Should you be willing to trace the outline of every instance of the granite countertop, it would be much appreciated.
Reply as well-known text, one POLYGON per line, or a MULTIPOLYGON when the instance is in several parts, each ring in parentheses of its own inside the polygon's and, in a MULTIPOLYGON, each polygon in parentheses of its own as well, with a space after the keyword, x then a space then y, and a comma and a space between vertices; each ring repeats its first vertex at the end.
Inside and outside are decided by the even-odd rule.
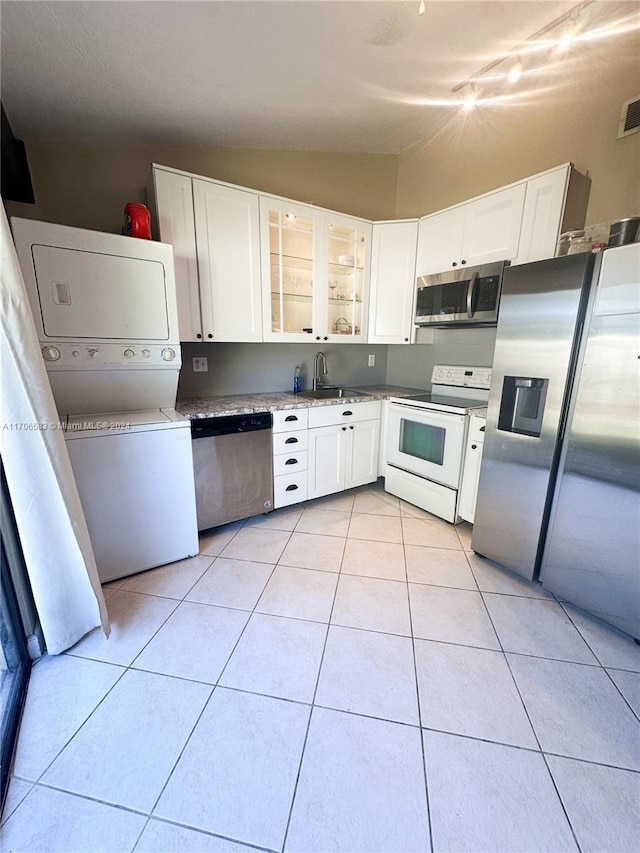
POLYGON ((177 401, 175 408, 179 413, 191 419, 242 414, 252 414, 258 412, 343 404, 349 402, 363 402, 386 399, 392 396, 409 396, 420 393, 425 393, 425 390, 391 385, 374 385, 372 386, 354 386, 349 389, 357 393, 350 396, 317 400, 301 397, 290 392, 279 392, 232 395, 207 398, 191 398, 177 401))

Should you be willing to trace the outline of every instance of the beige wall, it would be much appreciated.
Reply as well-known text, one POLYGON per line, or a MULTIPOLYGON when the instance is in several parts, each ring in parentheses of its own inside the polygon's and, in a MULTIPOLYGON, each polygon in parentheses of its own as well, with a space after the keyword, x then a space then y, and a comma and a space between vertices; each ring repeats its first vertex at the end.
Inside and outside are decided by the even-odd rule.
POLYGON ((6 205, 9 214, 117 233, 121 230, 124 206, 129 201, 145 201, 145 189, 150 173, 150 164, 154 162, 199 174, 371 219, 385 219, 394 217, 396 200, 397 160, 396 155, 347 154, 188 147, 132 146, 93 147, 28 144, 27 148, 37 206, 10 203, 6 205))
POLYGON ((622 103, 638 95, 640 40, 635 35, 589 52, 589 64, 579 69, 572 84, 562 86, 521 105, 481 106, 467 115, 450 116, 435 135, 400 155, 397 212, 398 217, 418 216, 438 210, 565 162, 573 162, 580 171, 590 175, 592 182, 587 224, 612 220, 640 213, 640 132, 618 141, 617 133, 622 103))

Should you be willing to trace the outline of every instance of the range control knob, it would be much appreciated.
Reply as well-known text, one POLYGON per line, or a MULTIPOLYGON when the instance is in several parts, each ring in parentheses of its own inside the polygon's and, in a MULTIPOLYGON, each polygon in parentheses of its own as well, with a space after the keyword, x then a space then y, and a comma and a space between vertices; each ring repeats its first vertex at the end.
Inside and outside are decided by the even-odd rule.
POLYGON ((149 358, 151 354, 149 350, 147 349, 143 349, 141 352, 143 358, 149 358))
POLYGON ((91 358, 96 358, 99 352, 96 348, 92 348, 88 350, 88 353, 91 358))
POLYGON ((52 362, 57 361, 60 357, 61 353, 56 347, 52 346, 45 346, 42 351, 43 358, 47 361, 52 362))
POLYGON ((124 350, 123 354, 125 358, 129 359, 134 357, 135 353, 131 348, 124 350))
POLYGON ((175 350, 169 347, 162 350, 162 358, 166 361, 173 361, 176 356, 175 350))

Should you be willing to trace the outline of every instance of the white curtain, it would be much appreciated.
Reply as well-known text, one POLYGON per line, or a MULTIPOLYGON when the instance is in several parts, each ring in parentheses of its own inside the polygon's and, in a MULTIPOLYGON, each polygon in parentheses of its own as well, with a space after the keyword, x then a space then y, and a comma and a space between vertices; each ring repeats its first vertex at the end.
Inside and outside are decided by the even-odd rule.
POLYGON ((1 376, 0 449, 33 594, 48 653, 59 654, 74 645, 84 634, 101 625, 107 637, 110 629, 94 557, 63 434, 58 427, 58 416, 44 365, 28 299, 5 212, 2 207, 0 312, 1 318, 1 376))

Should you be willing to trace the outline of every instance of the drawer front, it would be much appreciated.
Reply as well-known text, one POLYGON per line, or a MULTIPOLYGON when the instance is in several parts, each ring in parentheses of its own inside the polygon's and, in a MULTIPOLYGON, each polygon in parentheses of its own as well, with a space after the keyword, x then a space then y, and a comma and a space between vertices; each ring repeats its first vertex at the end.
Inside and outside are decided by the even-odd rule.
POLYGON ((297 473, 280 475, 274 478, 274 502, 275 508, 279 508, 307 500, 307 471, 301 471, 297 473))
POLYGON ((288 475, 293 474, 299 471, 303 472, 307 470, 307 451, 302 451, 289 454, 285 453, 274 456, 274 464, 273 468, 275 476, 282 475, 288 475))
POLYGON ((308 409, 304 408, 290 410, 278 410, 272 412, 273 424, 272 428, 274 433, 284 432, 302 429, 306 429, 308 424, 308 409))
POLYGON ((486 423, 486 419, 471 416, 470 421, 468 437, 470 441, 483 443, 484 439, 486 423))
POLYGON ((297 453, 308 450, 308 432, 306 429, 300 431, 280 433, 273 433, 273 451, 275 455, 290 453, 297 453))
POLYGON ((362 421, 379 419, 381 404, 378 400, 354 403, 343 403, 336 405, 314 407, 309 410, 309 428, 362 421))

